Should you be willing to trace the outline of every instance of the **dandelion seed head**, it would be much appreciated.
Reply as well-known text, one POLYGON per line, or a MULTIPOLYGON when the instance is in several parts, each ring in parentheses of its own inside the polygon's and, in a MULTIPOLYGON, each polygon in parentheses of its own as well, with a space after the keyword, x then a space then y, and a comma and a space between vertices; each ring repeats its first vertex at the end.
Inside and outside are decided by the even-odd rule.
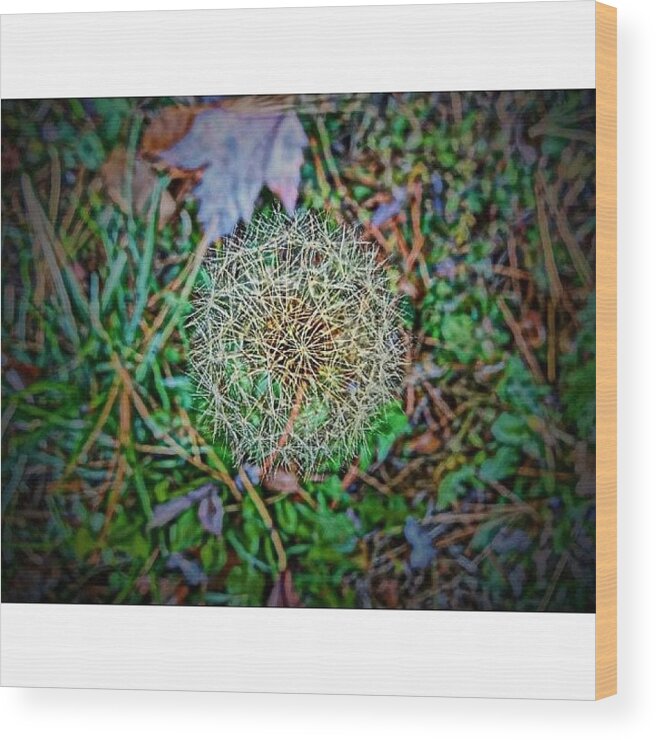
POLYGON ((225 239, 222 247, 211 251, 205 265, 207 279, 192 299, 190 364, 203 405, 202 420, 213 435, 228 440, 237 463, 261 464, 266 460, 274 460, 274 467, 285 467, 306 474, 353 459, 364 445, 377 412, 399 394, 403 376, 403 349, 398 301, 390 289, 386 270, 377 262, 375 249, 352 228, 333 225, 326 219, 311 213, 292 216, 278 212, 255 218, 243 233, 225 239))

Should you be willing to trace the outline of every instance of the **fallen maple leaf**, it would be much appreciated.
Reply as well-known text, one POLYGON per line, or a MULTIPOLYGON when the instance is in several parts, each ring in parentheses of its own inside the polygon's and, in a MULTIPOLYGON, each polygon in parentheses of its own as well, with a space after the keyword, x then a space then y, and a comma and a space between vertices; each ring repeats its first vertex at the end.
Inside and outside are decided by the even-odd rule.
POLYGON ((207 231, 216 217, 218 225, 213 233, 206 234, 211 239, 231 233, 240 220, 250 221, 258 195, 265 185, 280 199, 285 209, 291 213, 297 200, 303 151, 308 142, 298 117, 292 111, 280 112, 218 108, 204 109, 196 115, 187 133, 168 149, 159 152, 160 159, 170 166, 185 170, 203 170, 202 177, 194 189, 200 204, 199 219, 207 231))

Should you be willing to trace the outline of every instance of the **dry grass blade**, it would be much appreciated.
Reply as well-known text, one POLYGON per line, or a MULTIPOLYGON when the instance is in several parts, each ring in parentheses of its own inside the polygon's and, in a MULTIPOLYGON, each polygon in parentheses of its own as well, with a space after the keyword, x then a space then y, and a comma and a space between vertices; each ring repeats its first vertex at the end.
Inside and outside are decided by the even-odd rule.
POLYGON ((545 263, 551 296, 553 301, 557 304, 562 296, 563 290, 558 271, 554 255, 546 210, 544 205, 543 190, 538 181, 535 188, 537 217, 540 236, 545 258, 545 263))
POLYGON ((27 210, 27 217, 33 232, 38 242, 47 265, 56 291, 58 302, 63 313, 64 327, 69 339, 78 347, 80 342, 76 321, 74 317, 71 302, 62 275, 52 241, 45 226, 46 217, 42 207, 37 198, 29 178, 25 174, 21 181, 22 188, 27 210))
POLYGON ((559 206, 553 189, 546 181, 543 175, 538 172, 536 179, 545 194, 548 206, 555 220, 558 231, 569 252, 573 264, 581 280, 587 288, 591 288, 594 283, 594 278, 592 270, 576 238, 572 232, 565 216, 562 210, 559 206))

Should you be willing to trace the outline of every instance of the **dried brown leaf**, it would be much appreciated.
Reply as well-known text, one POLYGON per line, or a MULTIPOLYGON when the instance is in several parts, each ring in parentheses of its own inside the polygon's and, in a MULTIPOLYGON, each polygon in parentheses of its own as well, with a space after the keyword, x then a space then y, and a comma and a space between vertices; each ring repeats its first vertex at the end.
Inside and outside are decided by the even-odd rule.
POLYGON ((409 451, 420 454, 431 454, 439 450, 442 445, 442 441, 429 430, 411 440, 408 445, 409 451))
POLYGON ((197 114, 207 107, 177 106, 172 106, 163 109, 149 122, 144 131, 141 143, 141 154, 146 157, 159 155, 159 153, 172 147, 188 133, 197 114))
MULTIPOLYGON (((126 149, 122 147, 116 147, 99 170, 102 183, 108 195, 115 204, 126 214, 129 210, 129 205, 125 195, 125 183, 129 159, 126 149)), ((150 164, 137 155, 134 161, 134 169, 132 179, 132 207, 135 213, 143 216, 147 213, 153 192, 157 182, 157 174, 150 164)), ((176 201, 167 189, 162 194, 159 209, 159 227, 164 226, 176 211, 176 201)))
POLYGON ((282 469, 278 469, 263 480, 263 484, 266 489, 282 493, 296 493, 299 489, 298 477, 292 472, 282 469))
POLYGON ((294 588, 292 580, 291 571, 285 570, 278 577, 274 585, 267 601, 267 607, 303 607, 303 604, 300 597, 294 588))

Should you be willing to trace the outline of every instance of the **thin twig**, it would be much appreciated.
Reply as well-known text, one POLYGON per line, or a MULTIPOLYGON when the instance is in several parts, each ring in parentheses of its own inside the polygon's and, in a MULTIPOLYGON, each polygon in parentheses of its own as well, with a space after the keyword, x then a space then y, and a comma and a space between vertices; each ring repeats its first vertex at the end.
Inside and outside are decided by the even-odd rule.
POLYGON ((278 441, 275 449, 263 463, 261 467, 261 479, 265 478, 271 469, 281 449, 285 446, 300 412, 305 392, 305 384, 300 382, 290 414, 282 434, 278 441))
POLYGON ((544 376, 536 359, 523 336, 522 331, 502 296, 497 296, 497 302, 506 322, 512 333, 515 341, 526 362, 534 377, 540 384, 544 383, 544 376))

